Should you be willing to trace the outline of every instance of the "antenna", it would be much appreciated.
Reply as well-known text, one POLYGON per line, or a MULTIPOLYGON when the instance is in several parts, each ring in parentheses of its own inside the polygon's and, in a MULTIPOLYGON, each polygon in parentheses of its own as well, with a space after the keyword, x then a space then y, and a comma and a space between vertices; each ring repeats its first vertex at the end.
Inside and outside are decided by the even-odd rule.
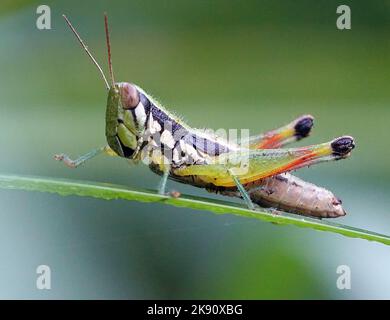
POLYGON ((113 72, 111 57, 111 49, 109 33, 108 24, 108 20, 107 13, 104 13, 105 29, 106 37, 106 41, 108 53, 108 60, 109 72, 112 84, 113 87, 115 84, 115 82, 113 72))
POLYGON ((97 68, 101 75, 101 76, 105 83, 107 90, 111 89, 110 88, 110 86, 102 70, 102 69, 89 50, 87 46, 86 46, 81 38, 71 23, 66 16, 67 15, 62 15, 68 25, 72 31, 75 35, 81 45, 84 49, 87 54, 97 68))

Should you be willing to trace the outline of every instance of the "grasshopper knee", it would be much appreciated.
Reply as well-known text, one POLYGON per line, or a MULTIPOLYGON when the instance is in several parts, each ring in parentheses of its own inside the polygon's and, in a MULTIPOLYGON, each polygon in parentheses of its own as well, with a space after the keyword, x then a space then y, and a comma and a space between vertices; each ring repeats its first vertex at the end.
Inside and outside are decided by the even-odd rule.
POLYGON ((355 143, 353 137, 349 136, 343 136, 338 138, 337 138, 331 142, 331 145, 333 152, 334 155, 343 157, 349 155, 349 154, 355 147, 355 143))
POLYGON ((300 118, 299 118, 294 127, 295 131, 295 135, 298 140, 299 140, 308 136, 309 135, 314 124, 314 117, 310 115, 307 115, 300 118))

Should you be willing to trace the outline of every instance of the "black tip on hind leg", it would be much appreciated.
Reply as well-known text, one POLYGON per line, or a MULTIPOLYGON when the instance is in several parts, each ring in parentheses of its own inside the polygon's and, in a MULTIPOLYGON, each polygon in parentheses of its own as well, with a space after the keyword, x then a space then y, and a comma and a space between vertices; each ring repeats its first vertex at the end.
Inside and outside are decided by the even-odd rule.
POLYGON ((294 127, 295 131, 295 135, 297 139, 298 140, 299 140, 306 137, 310 135, 311 130, 314 124, 314 117, 310 115, 305 115, 298 119, 294 127))
POLYGON ((349 136, 342 136, 332 141, 331 145, 333 152, 334 156, 344 157, 349 155, 351 151, 355 148, 355 142, 353 137, 349 136))

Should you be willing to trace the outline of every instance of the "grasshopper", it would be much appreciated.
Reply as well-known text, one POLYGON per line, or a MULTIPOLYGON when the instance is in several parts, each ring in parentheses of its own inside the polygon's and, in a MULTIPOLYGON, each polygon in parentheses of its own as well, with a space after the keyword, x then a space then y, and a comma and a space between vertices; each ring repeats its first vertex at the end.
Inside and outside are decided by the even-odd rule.
POLYGON ((165 109, 140 87, 130 82, 115 82, 113 73, 107 15, 104 16, 110 80, 110 84, 103 71, 67 17, 63 15, 68 25, 89 57, 97 68, 108 91, 106 114, 106 132, 107 145, 93 150, 74 160, 62 153, 53 157, 73 169, 99 154, 105 153, 109 155, 122 157, 135 162, 143 161, 147 163, 152 171, 162 176, 158 190, 160 194, 165 195, 167 180, 170 179, 205 189, 209 191, 229 196, 242 198, 249 209, 255 210, 255 204, 275 208, 294 213, 321 218, 340 217, 346 214, 339 199, 332 192, 300 179, 287 172, 322 162, 347 158, 355 146, 354 138, 347 136, 343 136, 328 142, 299 148, 281 148, 289 143, 305 138, 309 135, 313 126, 314 117, 307 115, 302 116, 280 128, 239 141, 231 142, 191 127, 165 109))

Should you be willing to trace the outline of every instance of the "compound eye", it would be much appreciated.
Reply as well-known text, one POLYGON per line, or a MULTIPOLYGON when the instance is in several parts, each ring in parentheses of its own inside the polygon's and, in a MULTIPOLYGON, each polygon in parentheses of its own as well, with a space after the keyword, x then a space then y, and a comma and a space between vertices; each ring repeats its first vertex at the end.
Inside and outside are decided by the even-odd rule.
POLYGON ((140 99, 139 94, 135 86, 129 83, 123 83, 120 90, 121 95, 122 105, 124 109, 132 109, 136 107, 139 103, 140 99))

